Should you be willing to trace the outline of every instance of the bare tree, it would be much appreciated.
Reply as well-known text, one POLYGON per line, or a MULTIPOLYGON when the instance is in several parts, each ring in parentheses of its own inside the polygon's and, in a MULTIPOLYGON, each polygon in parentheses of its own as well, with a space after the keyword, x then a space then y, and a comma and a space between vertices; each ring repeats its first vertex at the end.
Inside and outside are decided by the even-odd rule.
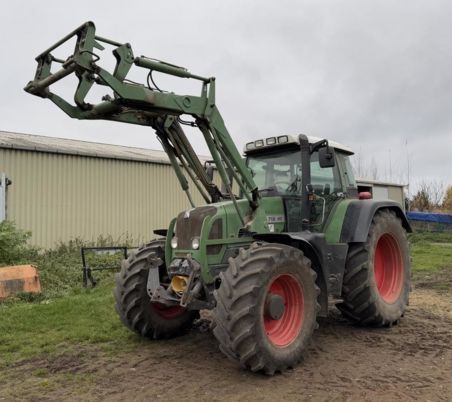
POLYGON ((354 170, 355 176, 361 178, 365 178, 375 180, 380 180, 381 178, 377 164, 374 157, 371 158, 370 162, 362 159, 360 153, 357 153, 355 157, 352 159, 352 163, 354 170))
POLYGON ((413 208, 417 209, 420 211, 429 211, 441 208, 444 196, 445 196, 445 186, 443 182, 439 180, 432 180, 428 181, 424 179, 419 182, 417 186, 418 190, 416 194, 413 197, 412 204, 413 208))
POLYGON ((445 194, 442 206, 443 211, 448 213, 452 213, 452 185, 449 185, 445 193, 445 194))
POLYGON ((430 183, 429 190, 430 200, 434 208, 440 208, 445 194, 445 186, 443 182, 439 180, 432 180, 430 183))
POLYGON ((431 205, 429 200, 429 196, 425 189, 419 189, 416 194, 415 194, 411 200, 410 205, 410 209, 413 210, 422 211, 420 212, 428 211, 431 209, 431 205))
POLYGON ((369 167, 370 178, 374 180, 378 180, 379 178, 378 168, 374 157, 372 157, 369 167))

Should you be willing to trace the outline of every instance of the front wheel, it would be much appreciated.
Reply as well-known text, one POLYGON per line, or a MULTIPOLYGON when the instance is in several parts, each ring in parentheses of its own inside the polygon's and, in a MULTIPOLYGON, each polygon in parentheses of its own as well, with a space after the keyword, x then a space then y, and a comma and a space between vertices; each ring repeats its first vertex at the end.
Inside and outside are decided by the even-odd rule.
POLYGON ((229 357, 239 360, 242 366, 253 371, 262 371, 270 375, 277 371, 281 371, 294 366, 300 361, 317 325, 316 318, 319 307, 317 300, 319 290, 315 284, 316 273, 311 269, 311 262, 298 250, 288 246, 279 244, 254 244, 247 250, 242 249, 236 258, 230 259, 228 269, 220 274, 221 286, 215 293, 217 303, 213 313, 215 324, 214 334, 220 344, 220 349, 229 357))
MULTIPOLYGON (((123 261, 121 271, 116 277, 116 286, 115 290, 116 308, 122 322, 131 330, 149 338, 157 339, 173 337, 182 334, 199 315, 197 311, 191 311, 179 306, 167 306, 151 301, 147 291, 147 282, 149 270, 151 265, 150 259, 155 258, 164 259, 164 240, 155 240, 141 247, 127 259, 123 261)), ((164 262, 159 267, 159 273, 161 284, 169 283, 164 262)))
POLYGON ((407 306, 410 287, 410 263, 408 243, 405 231, 400 220, 393 211, 383 210, 376 213, 371 225, 366 243, 351 244, 346 264, 342 294, 344 302, 338 306, 343 315, 356 322, 368 325, 383 326, 395 324, 403 314, 407 306))

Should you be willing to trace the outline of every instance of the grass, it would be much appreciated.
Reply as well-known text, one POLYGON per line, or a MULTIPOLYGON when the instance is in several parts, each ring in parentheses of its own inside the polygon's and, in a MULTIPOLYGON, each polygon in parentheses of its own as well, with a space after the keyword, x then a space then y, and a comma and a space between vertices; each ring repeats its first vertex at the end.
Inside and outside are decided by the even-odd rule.
MULTIPOLYGON (((108 237, 100 239, 93 244, 76 240, 64 244, 60 244, 52 250, 39 251, 33 248, 24 248, 23 242, 15 242, 19 245, 15 251, 16 257, 14 261, 0 260, 0 266, 10 263, 19 264, 32 264, 37 266, 43 291, 40 295, 25 293, 19 294, 0 304, 0 367, 22 359, 32 358, 34 356, 64 353, 69 349, 75 349, 82 344, 99 346, 106 350, 113 350, 119 346, 123 349, 140 342, 140 338, 129 331, 121 324, 114 309, 114 302, 112 293, 113 285, 113 275, 112 271, 94 272, 95 277, 99 284, 96 288, 83 288, 80 250, 81 246, 106 246, 123 243, 130 244, 130 238, 120 243, 108 237)), ((122 254, 110 255, 101 255, 89 254, 86 259, 91 267, 103 265, 119 266, 122 254)), ((15 228, 8 227, 9 232, 15 233, 15 228)), ((7 243, 6 247, 15 248, 7 243)))
POLYGON ((452 232, 428 232, 416 231, 416 232, 409 234, 409 239, 411 244, 428 243, 447 243, 452 244, 452 232))
POLYGON ((413 274, 419 276, 423 274, 432 273, 448 269, 452 270, 452 246, 448 246, 437 244, 414 244, 411 248, 411 255, 413 260, 412 266, 413 274))
POLYGON ((410 235, 413 280, 421 286, 428 286, 436 289, 449 291, 452 287, 452 233, 418 232, 410 235))
POLYGON ((120 322, 114 309, 114 304, 112 292, 113 284, 111 279, 97 288, 80 290, 64 297, 44 300, 38 303, 29 303, 19 302, 0 305, 0 367, 21 359, 26 359, 38 355, 46 355, 66 352, 70 349, 76 348, 82 344, 99 346, 106 351, 119 348, 124 349, 139 343, 140 339, 126 329, 120 322))
POLYGON ((420 275, 423 273, 431 273, 447 269, 452 269, 452 233, 417 232, 417 233, 410 234, 409 238, 411 245, 412 267, 414 275, 420 275))
MULTIPOLYGON (((23 359, 36 358, 40 356, 57 355, 73 352, 82 347, 90 347, 116 353, 140 346, 142 339, 129 331, 121 324, 114 309, 114 302, 112 293, 113 285, 113 276, 110 272, 102 275, 100 285, 93 289, 82 289, 81 284, 81 268, 78 244, 60 245, 56 250, 50 251, 36 257, 44 290, 43 296, 32 298, 21 297, 0 304, 0 370, 23 359)), ((452 234, 417 233, 410 235, 413 275, 414 280, 423 283, 434 283, 434 288, 449 291, 452 287, 452 248, 447 244, 452 243, 452 234)), ((45 373, 38 371, 34 374, 38 377, 45 373)))

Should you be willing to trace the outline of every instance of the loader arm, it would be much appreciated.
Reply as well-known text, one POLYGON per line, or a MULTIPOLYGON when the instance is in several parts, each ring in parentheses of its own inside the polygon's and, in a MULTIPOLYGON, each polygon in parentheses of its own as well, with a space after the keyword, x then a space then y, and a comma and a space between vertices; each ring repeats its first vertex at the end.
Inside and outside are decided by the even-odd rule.
POLYGON ((232 172, 243 194, 250 203, 250 216, 258 206, 259 196, 256 185, 225 125, 222 117, 215 103, 215 77, 203 77, 191 73, 185 68, 143 56, 135 57, 130 44, 118 42, 95 35, 95 23, 87 22, 35 57, 38 65, 34 79, 27 84, 24 90, 34 95, 49 99, 72 118, 83 119, 100 119, 147 126, 151 126, 155 131, 167 154, 183 189, 194 207, 184 170, 188 174, 207 203, 216 202, 222 199, 231 199, 244 225, 251 218, 241 216, 227 171, 232 172), (227 192, 223 194, 214 183, 210 180, 182 128, 183 123, 198 127, 203 135, 227 192), (182 95, 162 91, 155 85, 149 85, 154 71, 177 77, 197 80, 201 82, 201 92, 200 96, 182 95), (51 85, 70 75, 74 73, 78 80, 72 103, 63 98, 50 90, 51 85), (113 74, 98 65, 100 58, 99 53, 105 49, 102 44, 112 46, 116 64, 113 74), (76 41, 74 52, 65 61, 52 56, 53 51, 75 37, 76 41), (93 104, 86 102, 87 95, 95 85, 111 88, 112 94, 103 96, 99 103, 93 104), (136 83, 126 78, 132 66, 148 70, 147 84, 136 83), (192 116, 192 122, 181 119, 182 114, 192 116), (54 64, 62 65, 58 71, 50 72, 54 64))

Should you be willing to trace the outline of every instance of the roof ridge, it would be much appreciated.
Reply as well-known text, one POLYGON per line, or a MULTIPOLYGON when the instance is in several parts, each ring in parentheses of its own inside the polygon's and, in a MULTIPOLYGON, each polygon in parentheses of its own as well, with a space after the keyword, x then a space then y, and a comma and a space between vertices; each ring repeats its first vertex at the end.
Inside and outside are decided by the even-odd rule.
POLYGON ((36 137, 54 140, 68 141, 73 142, 77 142, 87 144, 95 144, 103 146, 107 145, 108 146, 118 147, 123 148, 136 149, 145 151, 149 151, 165 153, 163 150, 153 149, 149 148, 137 147, 133 146, 116 144, 93 141, 83 140, 71 138, 59 137, 51 136, 47 135, 35 134, 16 132, 12 131, 0 130, 0 137, 2 133, 17 135, 19 136, 36 137))

